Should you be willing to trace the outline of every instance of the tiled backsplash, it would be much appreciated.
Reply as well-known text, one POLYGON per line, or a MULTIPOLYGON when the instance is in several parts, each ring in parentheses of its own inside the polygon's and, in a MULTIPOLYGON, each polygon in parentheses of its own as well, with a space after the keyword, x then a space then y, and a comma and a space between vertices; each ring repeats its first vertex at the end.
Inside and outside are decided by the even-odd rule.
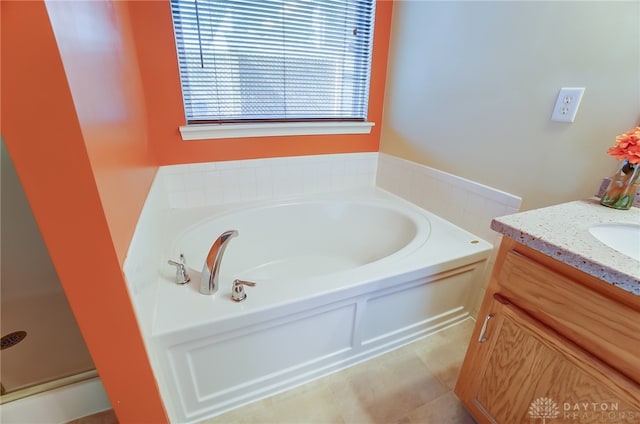
POLYGON ((521 198, 510 194, 430 167, 389 155, 381 153, 378 160, 377 177, 377 186, 404 198, 415 204, 496 245, 499 239, 499 235, 490 229, 491 220, 495 217, 518 212, 521 204, 521 198))
POLYGON ((522 201, 519 197, 419 164, 382 153, 374 152, 273 158, 165 166, 159 169, 154 185, 162 184, 166 191, 170 208, 188 208, 211 205, 276 198, 288 196, 378 186, 410 201, 493 243, 498 235, 489 228, 491 218, 517 212, 522 201))
POLYGON ((186 208, 254 200, 265 200, 287 196, 368 187, 375 185, 377 153, 355 153, 353 154, 339 154, 273 158, 178 165, 161 167, 155 180, 163 182, 166 187, 170 208, 186 208))

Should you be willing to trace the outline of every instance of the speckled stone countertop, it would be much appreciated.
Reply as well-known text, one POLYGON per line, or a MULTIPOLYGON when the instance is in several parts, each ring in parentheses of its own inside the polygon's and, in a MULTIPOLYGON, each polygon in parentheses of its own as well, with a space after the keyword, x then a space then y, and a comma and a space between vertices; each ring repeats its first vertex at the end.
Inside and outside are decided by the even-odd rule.
POLYGON ((589 231, 589 227, 595 224, 610 223, 622 223, 640 225, 640 208, 634 207, 625 211, 600 206, 598 198, 591 198, 495 218, 490 225, 492 229, 525 245, 607 282, 640 296, 640 262, 609 247, 597 240, 589 231))

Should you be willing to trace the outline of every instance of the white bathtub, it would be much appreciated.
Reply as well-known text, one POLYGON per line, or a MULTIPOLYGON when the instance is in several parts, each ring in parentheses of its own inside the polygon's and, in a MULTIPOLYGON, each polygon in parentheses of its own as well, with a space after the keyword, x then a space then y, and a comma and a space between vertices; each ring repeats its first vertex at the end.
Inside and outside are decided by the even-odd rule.
POLYGON ((469 303, 481 278, 492 245, 434 215, 380 189, 371 189, 294 199, 276 203, 172 211, 167 224, 167 244, 162 262, 150 348, 152 361, 169 414, 173 422, 198 422, 243 404, 274 394, 393 349, 467 318, 469 303), (213 297, 198 293, 199 272, 212 243, 222 231, 237 229, 240 235, 230 241, 222 261, 219 290, 213 297), (183 286, 174 284, 174 272, 166 263, 166 259, 176 259, 181 252, 185 254, 193 282, 183 286), (231 282, 237 278, 255 282, 257 286, 246 288, 248 296, 243 303, 231 301, 231 282))

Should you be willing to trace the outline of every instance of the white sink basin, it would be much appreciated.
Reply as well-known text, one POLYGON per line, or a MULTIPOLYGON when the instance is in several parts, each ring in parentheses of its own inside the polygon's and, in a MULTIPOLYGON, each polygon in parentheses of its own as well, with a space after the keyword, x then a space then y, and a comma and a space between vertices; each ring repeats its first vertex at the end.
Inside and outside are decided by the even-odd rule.
POLYGON ((640 262, 640 225, 615 223, 603 224, 595 225, 589 228, 589 232, 597 239, 601 242, 617 251, 640 262))

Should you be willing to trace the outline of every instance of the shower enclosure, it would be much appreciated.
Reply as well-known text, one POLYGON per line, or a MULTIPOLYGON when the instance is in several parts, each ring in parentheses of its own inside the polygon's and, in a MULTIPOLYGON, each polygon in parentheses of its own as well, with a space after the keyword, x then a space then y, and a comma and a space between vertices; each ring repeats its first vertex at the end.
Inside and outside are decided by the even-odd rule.
POLYGON ((1 389, 0 404, 4 405, 21 398, 97 376, 92 360, 66 298, 6 147, 2 141, 0 156, 0 188, 1 192, 0 205, 0 290, 0 335, 2 339, 0 354, 0 381, 1 389))

